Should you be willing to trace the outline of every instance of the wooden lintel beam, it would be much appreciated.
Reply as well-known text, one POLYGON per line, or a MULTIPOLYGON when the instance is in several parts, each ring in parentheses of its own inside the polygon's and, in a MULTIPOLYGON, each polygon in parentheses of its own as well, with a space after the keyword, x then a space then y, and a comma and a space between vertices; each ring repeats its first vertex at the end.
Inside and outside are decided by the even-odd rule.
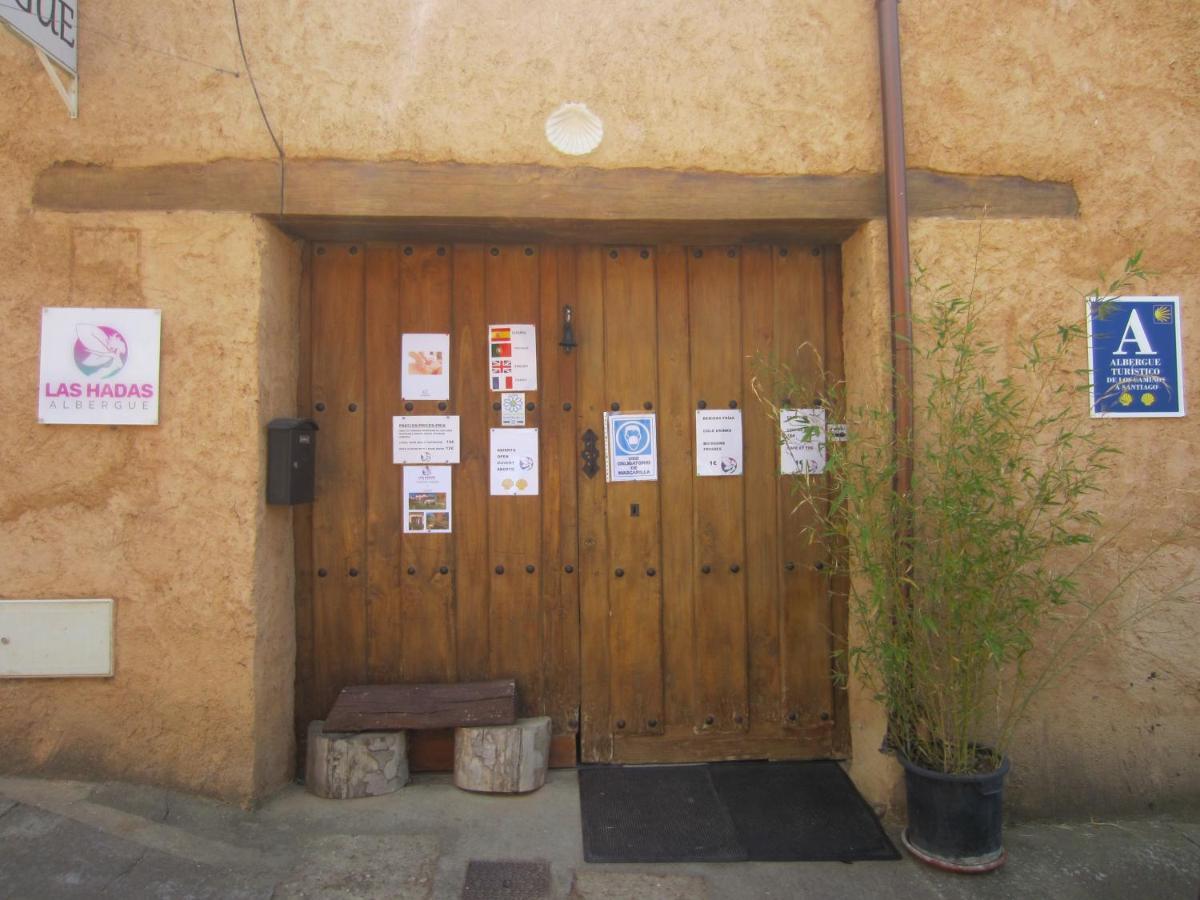
POLYGON ((818 220, 712 220, 692 221, 670 220, 499 219, 427 217, 367 217, 263 216, 290 235, 313 241, 347 242, 364 241, 443 241, 447 242, 548 243, 662 244, 677 243, 710 245, 760 243, 839 244, 853 234, 861 224, 861 220, 822 219, 818 220))
POLYGON ((278 212, 280 204, 280 171, 278 162, 271 160, 221 160, 199 164, 174 164, 149 167, 121 168, 71 163, 56 164, 40 173, 35 183, 33 200, 36 207, 73 212, 116 210, 141 211, 201 210, 261 213, 278 212))
MULTIPOLYGON (((862 221, 884 215, 884 187, 880 175, 809 175, 775 176, 640 169, 555 168, 530 165, 498 166, 323 160, 288 160, 282 187, 277 160, 222 160, 206 163, 123 169, 64 162, 42 171, 35 184, 34 203, 38 208, 66 211, 131 210, 149 211, 194 210, 242 212, 279 217, 452 219, 697 222, 706 221, 862 221)), ((966 176, 911 170, 907 181, 912 215, 969 218, 985 214, 994 218, 1073 217, 1079 213, 1073 185, 1060 182, 1037 182, 1015 176, 966 176)))

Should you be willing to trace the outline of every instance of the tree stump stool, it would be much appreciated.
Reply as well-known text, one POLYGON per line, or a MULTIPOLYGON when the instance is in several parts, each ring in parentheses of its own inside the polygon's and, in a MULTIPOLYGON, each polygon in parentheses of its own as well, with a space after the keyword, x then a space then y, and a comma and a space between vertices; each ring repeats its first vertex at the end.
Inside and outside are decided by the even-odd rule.
POLYGON ((511 725, 460 727, 455 730, 455 753, 454 784, 464 790, 493 793, 522 793, 536 790, 544 784, 548 767, 551 736, 551 721, 549 717, 521 718, 511 725))
POLYGON ((389 794, 404 786, 409 779, 405 731, 352 733, 324 732, 324 721, 318 720, 310 723, 308 730, 306 769, 306 788, 316 796, 333 799, 346 799, 389 794))

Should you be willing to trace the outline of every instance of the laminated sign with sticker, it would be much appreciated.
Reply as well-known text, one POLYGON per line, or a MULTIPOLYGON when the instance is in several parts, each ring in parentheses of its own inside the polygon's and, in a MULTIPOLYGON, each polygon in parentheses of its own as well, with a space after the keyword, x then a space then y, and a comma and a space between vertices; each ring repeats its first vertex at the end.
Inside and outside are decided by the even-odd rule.
POLYGON ((656 418, 654 414, 605 414, 606 481, 611 482, 636 481, 657 481, 657 461, 656 418))
POLYGON ((501 401, 501 426, 509 426, 524 427, 526 422, 525 413, 525 393, 503 393, 501 401))
MULTIPOLYGON (((779 410, 781 431, 784 439, 781 445, 781 474, 823 474, 826 463, 826 411, 822 408, 784 408, 779 410)), ((831 425, 830 429, 840 429, 844 435, 845 425, 831 425)), ((835 435, 833 440, 845 440, 845 436, 839 438, 835 435)))

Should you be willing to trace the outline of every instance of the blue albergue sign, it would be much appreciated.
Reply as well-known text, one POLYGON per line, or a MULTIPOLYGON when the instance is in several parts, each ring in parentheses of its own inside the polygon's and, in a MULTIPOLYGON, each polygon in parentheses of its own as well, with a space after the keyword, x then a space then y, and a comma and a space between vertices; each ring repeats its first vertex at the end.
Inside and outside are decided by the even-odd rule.
POLYGON ((1184 415, 1179 297, 1125 297, 1088 300, 1088 329, 1091 381, 1091 413, 1097 417, 1176 417, 1184 415))

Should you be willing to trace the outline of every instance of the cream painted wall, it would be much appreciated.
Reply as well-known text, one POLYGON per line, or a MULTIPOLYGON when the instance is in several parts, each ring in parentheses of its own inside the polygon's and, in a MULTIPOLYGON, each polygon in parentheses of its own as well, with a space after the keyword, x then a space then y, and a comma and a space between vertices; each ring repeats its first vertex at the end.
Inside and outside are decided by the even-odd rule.
MULTIPOLYGON (((292 649, 290 532, 286 512, 262 506, 262 425, 274 415, 293 414, 297 248, 263 224, 231 214, 65 215, 32 208, 32 179, 56 160, 122 166, 275 156, 243 67, 228 3, 130 0, 89 6, 80 26, 81 113, 70 122, 29 48, 0 33, 0 309, 10 364, 1 368, 0 596, 116 595, 118 676, 107 682, 0 683, 0 765, 11 771, 104 775, 165 783, 245 801, 287 777, 292 649), (154 429, 40 428, 33 418, 40 305, 155 305, 164 308, 163 423, 154 429)), ((751 4, 561 0, 364 0, 353 5, 240 0, 243 37, 264 106, 287 156, 694 169, 754 173, 876 172, 882 165, 873 3, 787 0, 751 4), (582 162, 555 155, 540 132, 545 116, 563 100, 584 100, 606 120, 605 143, 582 162)), ((1074 221, 988 223, 986 259, 1014 289, 996 313, 1011 330, 1053 311, 1075 315, 1078 289, 1140 247, 1158 274, 1155 291, 1182 294, 1186 337, 1199 280, 1200 7, 1171 0, 1020 0, 997 6, 908 0, 901 5, 909 164, 948 172, 1017 175, 1074 182, 1083 211, 1074 221)), ((1013 802, 1028 811, 1101 811, 1200 798, 1198 678, 1191 648, 1200 615, 1191 609, 1140 629, 1046 699, 1016 752, 1013 802)), ((1187 451, 1199 438, 1195 413, 1185 420, 1105 424, 1126 454, 1122 476, 1103 500, 1107 513, 1136 521, 1126 548, 1132 553, 1179 522, 1199 468, 1187 451)), ((848 361, 864 394, 883 384, 875 349, 886 347, 886 255, 881 226, 873 222, 845 245, 848 361)), ((913 252, 944 278, 962 278, 975 243, 975 222, 917 221, 913 252)), ((892 800, 893 770, 877 753, 880 717, 855 697, 853 771, 875 800, 892 800)), ((1200 554, 1193 534, 1170 568, 1193 570, 1200 554)), ((1184 353, 1194 377, 1200 365, 1194 339, 1184 353)))

